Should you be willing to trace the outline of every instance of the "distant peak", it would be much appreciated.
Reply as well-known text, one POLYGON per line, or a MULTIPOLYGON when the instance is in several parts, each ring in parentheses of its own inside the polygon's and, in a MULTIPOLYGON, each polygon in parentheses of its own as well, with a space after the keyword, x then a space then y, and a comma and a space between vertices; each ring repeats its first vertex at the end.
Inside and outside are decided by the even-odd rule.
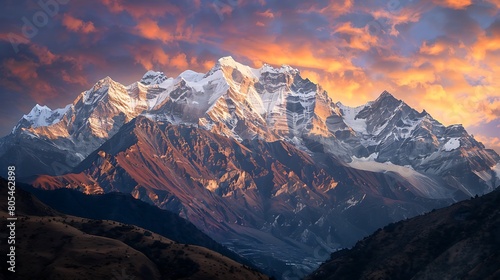
POLYGON ((43 105, 44 106, 37 104, 32 108, 31 112, 43 110, 53 111, 48 107, 49 106, 43 105))
POLYGON ((96 82, 90 91, 97 91, 101 89, 102 88, 110 86, 110 85, 115 82, 108 76, 106 76, 106 77, 96 82))
POLYGON ((100 81, 109 82, 107 83, 112 82, 114 81, 110 76, 106 76, 106 77, 100 80, 100 81))
POLYGON ((167 78, 163 72, 148 70, 143 76, 140 82, 145 85, 153 85, 160 84, 166 80, 167 80, 167 78))
POLYGON ((375 103, 378 103, 382 101, 388 102, 392 102, 401 101, 396 98, 390 93, 388 91, 384 90, 381 94, 375 101, 375 103))
POLYGON ((144 77, 155 76, 160 75, 164 73, 162 72, 152 70, 148 70, 143 76, 144 79, 144 77))
POLYGON ((50 108, 44 105, 45 106, 42 106, 38 104, 36 104, 29 113, 29 114, 23 116, 23 118, 31 121, 32 120, 40 116, 41 115, 46 115, 51 113, 52 111, 50 108))
POLYGON ((387 91, 385 89, 379 97, 380 98, 385 98, 390 97, 394 98, 394 96, 390 93, 387 91))
POLYGON ((227 64, 232 64, 237 63, 233 58, 232 56, 227 56, 220 58, 218 61, 219 63, 224 65, 227 64))
MULTIPOLYGON (((250 67, 246 65, 240 63, 236 61, 230 56, 226 56, 219 59, 215 65, 204 77, 207 77, 220 70, 224 71, 230 69, 234 69, 238 71, 245 76, 254 79, 259 77, 256 75, 257 70, 250 67)), ((231 74, 229 72, 229 79, 231 74)), ((199 79, 199 77, 196 78, 199 79)))
POLYGON ((219 59, 215 67, 218 68, 217 66, 223 66, 232 68, 237 69, 249 67, 234 60, 233 57, 229 56, 227 56, 219 59))
POLYGON ((260 72, 263 73, 286 73, 295 74, 300 72, 299 70, 288 65, 283 64, 280 68, 276 68, 266 63, 260 68, 260 72))
POLYGON ((94 88, 100 88, 104 86, 109 85, 115 81, 111 78, 112 77, 107 76, 106 77, 100 80, 95 83, 94 88))
POLYGON ((23 116, 17 126, 12 130, 13 134, 18 128, 23 127, 30 127, 34 128, 38 127, 47 126, 54 124, 58 122, 62 119, 63 115, 69 110, 70 106, 71 105, 67 105, 66 107, 53 110, 48 107, 48 106, 36 104, 32 109, 29 114, 23 116), (25 120, 29 123, 23 123, 23 120, 25 120))

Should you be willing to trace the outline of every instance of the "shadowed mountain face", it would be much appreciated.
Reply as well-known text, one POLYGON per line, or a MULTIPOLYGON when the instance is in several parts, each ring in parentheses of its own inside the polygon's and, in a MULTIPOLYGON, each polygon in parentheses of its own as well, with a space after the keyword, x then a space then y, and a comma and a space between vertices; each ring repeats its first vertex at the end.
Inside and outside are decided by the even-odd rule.
MULTIPOLYGON (((248 279, 269 279, 265 275, 209 249, 194 245, 180 244, 158 234, 139 227, 108 220, 94 220, 63 214, 52 209, 24 190, 17 188, 16 193, 16 260, 16 273, 9 272, 2 268, 1 279, 187 279, 234 279, 239 276, 248 279)), ((7 204, 1 204, 0 215, 2 219, 1 226, 6 228, 7 204)), ((0 198, 7 201, 6 183, 2 178, 0 198)), ((191 239, 202 240, 200 232, 196 237, 196 229, 190 229, 194 235, 191 239)), ((190 227, 185 222, 178 225, 180 231, 190 227)), ((7 243, 1 243, 2 251, 7 252, 7 243)), ((84 205, 88 203, 83 198, 76 200, 84 205)), ((130 204, 121 208, 121 210, 127 209, 130 204)), ((129 213, 133 210, 128 208, 129 213)))
POLYGON ((391 224, 359 242, 351 250, 343 250, 333 253, 330 260, 325 263, 307 279, 432 279, 500 279, 500 188, 491 193, 478 198, 463 201, 446 208, 404 221, 391 224))
POLYGON ((256 262, 259 266, 269 270, 278 268, 282 271, 286 270, 283 260, 289 263, 304 264, 310 269, 323 259, 326 251, 353 245, 355 241, 381 226, 393 221, 416 215, 434 207, 444 206, 451 201, 425 198, 417 196, 414 187, 396 174, 389 175, 349 168, 328 157, 312 156, 283 141, 269 142, 258 140, 239 142, 204 130, 186 126, 152 121, 148 118, 138 117, 126 125, 113 137, 78 166, 75 173, 58 176, 40 176, 33 183, 37 188, 48 189, 73 187, 87 193, 125 192, 157 206, 174 212, 186 218, 215 239, 256 262), (276 246, 272 256, 269 251, 269 246, 276 246))

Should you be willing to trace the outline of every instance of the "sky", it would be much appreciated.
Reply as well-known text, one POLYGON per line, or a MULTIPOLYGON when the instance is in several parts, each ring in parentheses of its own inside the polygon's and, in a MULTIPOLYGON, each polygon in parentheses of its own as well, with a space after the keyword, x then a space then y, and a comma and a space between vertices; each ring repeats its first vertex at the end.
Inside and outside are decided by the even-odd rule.
POLYGON ((86 1, 66 0, 4 0, 0 18, 0 136, 8 134, 17 121, 37 103, 55 109, 70 103, 83 91, 91 88, 94 83, 107 76, 123 84, 130 84, 139 80, 147 70, 158 70, 173 78, 188 69, 206 73, 220 57, 231 56, 236 60, 255 68, 267 63, 274 66, 289 65, 300 70, 302 76, 320 84, 334 100, 354 107, 375 99, 385 90, 419 111, 425 110, 445 125, 460 124, 488 147, 500 151, 500 0, 321 0, 315 1, 279 0, 194 0, 176 1, 90 0, 86 1))

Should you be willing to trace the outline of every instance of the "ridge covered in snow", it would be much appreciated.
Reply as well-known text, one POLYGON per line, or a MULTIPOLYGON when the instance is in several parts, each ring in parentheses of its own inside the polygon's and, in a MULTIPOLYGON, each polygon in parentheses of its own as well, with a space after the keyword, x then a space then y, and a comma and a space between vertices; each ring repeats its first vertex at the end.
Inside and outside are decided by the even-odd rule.
POLYGON ((58 138, 71 140, 71 148, 67 144, 53 143, 85 156, 115 134, 123 124, 140 115, 145 116, 153 120, 196 126, 239 141, 257 139, 269 141, 285 140, 311 155, 316 145, 321 145, 323 152, 349 163, 354 159, 378 155, 370 161, 410 167, 419 172, 434 174, 445 174, 468 161, 478 175, 488 171, 482 165, 492 167, 499 162, 499 155, 487 150, 459 125, 445 127, 426 112, 418 112, 385 90, 376 100, 355 108, 332 102, 330 97, 336 93, 327 94, 320 86, 301 76, 299 70, 286 65, 275 67, 265 64, 257 70, 236 61, 231 57, 222 57, 206 74, 188 70, 182 72, 179 76, 167 78, 163 72, 147 71, 139 82, 125 86, 107 77, 99 81, 89 90, 84 92, 71 104, 62 109, 52 110, 44 106, 36 105, 29 114, 25 115, 14 129, 13 134, 25 131, 32 137, 53 139, 58 138), (470 159, 461 154, 475 154, 480 161, 470 159))
POLYGON ((46 106, 42 106, 37 103, 28 114, 23 116, 19 123, 13 129, 12 134, 22 125, 23 121, 27 121, 29 126, 33 128, 42 127, 53 125, 58 123, 62 118, 64 114, 68 111, 72 104, 69 104, 63 108, 60 108, 53 110, 46 106))
POLYGON ((150 70, 145 73, 140 81, 142 84, 147 85, 155 85, 160 84, 166 80, 167 80, 167 78, 163 72, 159 72, 150 70))

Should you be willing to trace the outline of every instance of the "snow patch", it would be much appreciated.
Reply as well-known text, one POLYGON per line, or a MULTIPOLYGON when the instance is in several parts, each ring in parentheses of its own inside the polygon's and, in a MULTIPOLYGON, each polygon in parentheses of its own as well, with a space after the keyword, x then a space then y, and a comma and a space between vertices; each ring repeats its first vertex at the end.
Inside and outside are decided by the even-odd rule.
POLYGON ((300 202, 298 202, 296 206, 296 207, 293 212, 296 214, 297 213, 303 210, 306 206, 306 205, 300 202))
POLYGON ((496 164, 496 165, 492 167, 492 170, 496 173, 496 177, 499 181, 500 179, 500 163, 496 164))
POLYGON ((352 162, 348 164, 350 167, 361 170, 383 173, 392 172, 406 179, 410 184, 412 188, 410 189, 413 193, 422 197, 425 197, 433 199, 443 199, 452 197, 452 191, 445 188, 438 182, 431 178, 415 170, 410 166, 402 166, 396 165, 390 162, 381 163, 373 160, 379 155, 376 153, 369 155, 369 157, 363 158, 352 157, 352 162))
POLYGON ((445 151, 449 152, 454 150, 460 147, 460 138, 458 137, 453 137, 455 138, 450 138, 446 144, 445 142, 444 149, 445 151))
POLYGON ((203 78, 205 74, 199 73, 191 70, 187 70, 178 75, 181 77, 185 80, 189 82, 198 82, 203 79, 203 78))
POLYGON ((353 157, 353 161, 364 162, 375 162, 375 161, 378 157, 379 153, 378 152, 370 154, 368 157, 360 157, 362 158, 353 157))
POLYGON ((368 134, 367 130, 367 126, 366 119, 362 119, 355 117, 367 106, 365 105, 357 107, 349 107, 344 105, 340 103, 337 103, 337 106, 341 109, 344 122, 353 130, 356 132, 363 134, 368 134))

